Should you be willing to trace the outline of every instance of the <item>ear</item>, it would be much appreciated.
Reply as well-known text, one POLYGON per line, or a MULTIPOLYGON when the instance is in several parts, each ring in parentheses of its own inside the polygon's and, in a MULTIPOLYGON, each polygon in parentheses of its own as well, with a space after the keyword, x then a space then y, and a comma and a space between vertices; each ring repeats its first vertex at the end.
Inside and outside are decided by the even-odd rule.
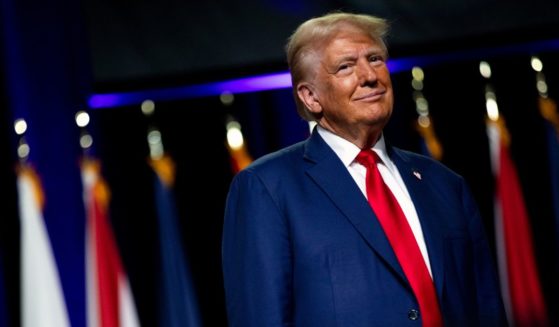
POLYGON ((322 107, 320 103, 316 92, 313 86, 306 82, 302 82, 297 85, 297 95, 301 101, 309 111, 313 114, 318 114, 322 112, 322 107))

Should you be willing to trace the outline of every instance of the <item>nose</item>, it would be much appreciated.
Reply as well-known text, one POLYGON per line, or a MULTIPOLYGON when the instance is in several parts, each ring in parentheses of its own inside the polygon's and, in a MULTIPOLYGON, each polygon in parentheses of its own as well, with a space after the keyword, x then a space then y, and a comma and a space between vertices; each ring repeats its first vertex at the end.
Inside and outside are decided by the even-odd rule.
POLYGON ((358 68, 359 72, 360 84, 363 85, 374 83, 377 81, 377 73, 375 69, 368 60, 361 60, 358 68))

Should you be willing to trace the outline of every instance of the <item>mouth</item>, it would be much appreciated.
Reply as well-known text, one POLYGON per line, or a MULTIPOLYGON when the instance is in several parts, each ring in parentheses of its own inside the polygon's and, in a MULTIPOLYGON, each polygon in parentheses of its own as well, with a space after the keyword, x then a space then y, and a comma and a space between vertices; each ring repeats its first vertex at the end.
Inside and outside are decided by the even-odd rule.
POLYGON ((386 92, 385 88, 381 90, 376 90, 372 92, 354 98, 354 101, 376 101, 383 97, 386 92))

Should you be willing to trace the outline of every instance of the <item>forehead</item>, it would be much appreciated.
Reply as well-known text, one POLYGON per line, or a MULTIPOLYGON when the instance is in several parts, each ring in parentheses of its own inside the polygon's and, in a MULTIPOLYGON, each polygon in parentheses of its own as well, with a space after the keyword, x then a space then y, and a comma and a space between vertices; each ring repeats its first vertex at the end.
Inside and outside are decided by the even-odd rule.
POLYGON ((332 55, 340 54, 364 50, 382 50, 382 46, 379 41, 374 39, 371 35, 361 30, 350 27, 334 32, 331 37, 327 38, 322 45, 322 48, 325 54, 332 55))
POLYGON ((310 46, 306 54, 302 56, 301 61, 304 68, 304 76, 314 78, 322 66, 328 66, 333 65, 344 57, 353 57, 358 56, 362 53, 368 54, 373 53, 378 53, 382 55, 386 55, 386 49, 381 40, 374 39, 371 35, 362 29, 349 25, 345 24, 338 27, 326 37, 315 40, 310 46))

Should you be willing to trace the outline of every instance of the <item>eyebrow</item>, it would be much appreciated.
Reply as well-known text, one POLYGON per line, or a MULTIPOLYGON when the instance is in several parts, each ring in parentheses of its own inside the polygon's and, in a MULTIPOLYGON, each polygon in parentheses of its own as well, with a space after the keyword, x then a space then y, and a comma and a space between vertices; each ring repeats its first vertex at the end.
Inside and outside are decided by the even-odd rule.
POLYGON ((335 67, 336 66, 344 62, 349 61, 356 61, 358 58, 359 57, 353 54, 348 54, 346 55, 341 56, 343 57, 335 58, 334 63, 335 67))
MULTIPOLYGON (((333 65, 333 66, 337 66, 342 63, 348 61, 356 61, 359 57, 353 53, 350 54, 345 54, 338 58, 334 58, 333 65)), ((381 55, 385 56, 386 55, 382 48, 378 47, 373 47, 375 48, 370 48, 365 52, 365 56, 368 57, 374 55, 381 55)))

